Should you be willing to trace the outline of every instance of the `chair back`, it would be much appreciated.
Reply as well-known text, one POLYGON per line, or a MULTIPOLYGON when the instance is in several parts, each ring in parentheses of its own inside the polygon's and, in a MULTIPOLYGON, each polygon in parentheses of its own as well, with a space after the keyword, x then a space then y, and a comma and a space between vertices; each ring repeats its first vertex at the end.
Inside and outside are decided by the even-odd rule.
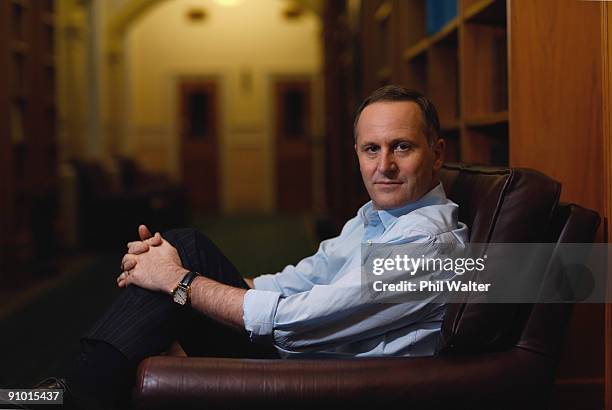
MULTIPOLYGON (((441 172, 441 179, 448 197, 459 205, 459 220, 467 224, 470 229, 470 243, 531 243, 592 242, 600 219, 596 213, 574 205, 559 205, 561 185, 556 181, 534 170, 511 168, 472 166, 450 164, 444 166, 441 172)), ((516 346, 532 348, 547 354, 556 354, 559 347, 558 337, 565 327, 558 325, 568 320, 571 306, 567 304, 542 305, 499 303, 453 303, 448 305, 442 328, 442 342, 438 349, 440 354, 460 354, 503 350, 516 346)))

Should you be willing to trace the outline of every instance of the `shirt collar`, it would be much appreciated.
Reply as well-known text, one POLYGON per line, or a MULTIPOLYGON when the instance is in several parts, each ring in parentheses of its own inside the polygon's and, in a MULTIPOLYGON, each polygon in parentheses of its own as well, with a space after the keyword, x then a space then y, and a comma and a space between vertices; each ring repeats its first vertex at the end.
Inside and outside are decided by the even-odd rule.
POLYGON ((361 207, 358 212, 364 224, 367 225, 377 220, 380 220, 386 229, 398 218, 415 210, 427 206, 441 204, 445 202, 447 198, 443 187, 441 183, 437 183, 439 184, 431 190, 417 201, 411 202, 401 207, 387 210, 377 210, 373 208, 373 204, 371 200, 361 207))

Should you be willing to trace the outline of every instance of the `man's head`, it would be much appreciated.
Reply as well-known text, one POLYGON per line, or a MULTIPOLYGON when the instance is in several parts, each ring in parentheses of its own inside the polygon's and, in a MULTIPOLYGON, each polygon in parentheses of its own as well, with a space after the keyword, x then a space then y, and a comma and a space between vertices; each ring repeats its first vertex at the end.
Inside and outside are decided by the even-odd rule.
POLYGON ((377 90, 364 100, 357 112, 354 125, 355 149, 358 156, 363 181, 376 209, 393 209, 417 200, 438 184, 438 173, 443 163, 444 141, 439 138, 439 121, 435 107, 428 99, 418 92, 397 86, 386 86, 377 90))

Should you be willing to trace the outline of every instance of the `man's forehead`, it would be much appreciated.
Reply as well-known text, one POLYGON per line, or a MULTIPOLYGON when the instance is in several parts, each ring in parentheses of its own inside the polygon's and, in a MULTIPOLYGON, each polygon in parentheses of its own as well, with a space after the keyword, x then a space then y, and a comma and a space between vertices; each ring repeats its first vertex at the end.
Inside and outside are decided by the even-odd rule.
POLYGON ((363 133, 394 132, 421 132, 423 123, 420 107, 412 101, 384 102, 377 102, 365 107, 360 116, 357 126, 359 132, 363 133))

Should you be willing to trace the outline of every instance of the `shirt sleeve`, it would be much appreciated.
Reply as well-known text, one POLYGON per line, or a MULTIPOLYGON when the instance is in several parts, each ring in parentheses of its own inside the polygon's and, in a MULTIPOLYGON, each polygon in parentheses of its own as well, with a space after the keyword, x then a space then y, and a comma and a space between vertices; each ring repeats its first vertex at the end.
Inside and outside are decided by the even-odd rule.
POLYGON ((318 251, 313 255, 303 259, 295 265, 288 265, 281 271, 275 274, 268 274, 257 276, 254 280, 254 288, 258 290, 277 292, 285 296, 307 291, 315 285, 317 278, 312 277, 314 272, 323 272, 327 270, 327 265, 326 240, 320 244, 318 251))
MULTIPOLYGON (((308 291, 285 296, 280 293, 260 290, 250 290, 245 294, 244 309, 244 317, 245 327, 252 341, 259 341, 263 339, 272 339, 277 348, 287 351, 302 353, 321 351, 341 344, 364 339, 413 324, 423 319, 435 305, 436 293, 422 301, 410 303, 384 303, 380 298, 375 302, 362 294, 360 263, 338 282, 324 285, 315 285, 308 291)), ((420 236, 410 238, 410 242, 434 242, 436 238, 420 236)))
POLYGON ((277 273, 261 275, 254 279, 254 289, 280 293, 283 296, 288 296, 308 291, 314 286, 330 283, 334 278, 334 271, 340 268, 335 266, 330 266, 329 254, 334 252, 339 243, 345 239, 356 227, 358 223, 356 217, 346 223, 339 236, 321 242, 317 251, 314 255, 304 258, 295 265, 288 265, 281 271, 277 273))
POLYGON ((346 343, 362 340, 416 323, 429 314, 435 300, 434 294, 428 299, 414 303, 404 303, 400 304, 373 302, 362 296, 360 282, 354 284, 338 285, 316 285, 309 291, 285 297, 276 292, 249 290, 245 296, 244 307, 244 316, 245 328, 252 342, 263 342, 272 340, 275 346, 287 352, 301 353, 318 352, 346 343))
POLYGON ((246 291, 243 307, 244 312, 243 317, 245 327, 252 341, 268 339, 272 336, 276 313, 281 299, 310 291, 317 282, 325 280, 321 277, 317 277, 316 272, 328 272, 328 261, 326 249, 334 244, 332 239, 321 243, 317 252, 312 256, 302 259, 298 264, 286 266, 282 271, 276 274, 261 275, 254 279, 254 288, 246 291))

